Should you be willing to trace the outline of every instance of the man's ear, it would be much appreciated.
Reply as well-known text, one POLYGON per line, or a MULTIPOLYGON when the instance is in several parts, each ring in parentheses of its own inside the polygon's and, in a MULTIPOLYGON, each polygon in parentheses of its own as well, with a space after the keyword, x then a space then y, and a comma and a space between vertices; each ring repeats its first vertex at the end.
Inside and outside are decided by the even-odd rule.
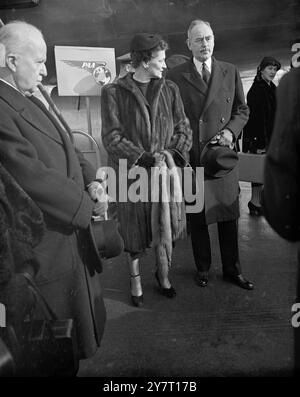
POLYGON ((186 41, 187 46, 190 51, 191 49, 191 47, 189 38, 187 38, 186 41))
POLYGON ((12 72, 15 72, 16 70, 16 60, 17 58, 15 54, 11 53, 12 54, 6 54, 6 64, 5 66, 9 68, 12 72))
POLYGON ((6 50, 4 44, 0 43, 0 67, 5 67, 6 65, 5 60, 6 50))
POLYGON ((148 69, 149 67, 149 62, 142 61, 142 64, 145 69, 148 69))

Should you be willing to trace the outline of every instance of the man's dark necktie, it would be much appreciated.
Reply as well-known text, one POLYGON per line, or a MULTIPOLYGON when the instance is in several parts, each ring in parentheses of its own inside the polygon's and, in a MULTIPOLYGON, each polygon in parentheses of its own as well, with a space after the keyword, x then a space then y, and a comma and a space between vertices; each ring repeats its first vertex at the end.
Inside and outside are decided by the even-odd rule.
POLYGON ((210 74, 205 63, 205 61, 202 65, 202 77, 205 83, 208 85, 209 82, 210 74))

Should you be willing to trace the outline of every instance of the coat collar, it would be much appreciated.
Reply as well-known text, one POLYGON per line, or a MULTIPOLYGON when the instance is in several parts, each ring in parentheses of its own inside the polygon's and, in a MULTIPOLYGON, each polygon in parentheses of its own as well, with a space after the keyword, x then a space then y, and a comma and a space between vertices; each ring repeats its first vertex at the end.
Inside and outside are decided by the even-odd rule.
POLYGON ((203 113, 207 109, 210 104, 215 97, 221 85, 223 80, 227 73, 227 69, 225 65, 217 60, 212 56, 212 71, 210 79, 208 89, 197 71, 192 58, 187 62, 187 67, 182 73, 183 77, 192 85, 203 95, 206 96, 205 103, 203 109, 203 113))
MULTIPOLYGON (((30 110, 28 106, 28 101, 32 101, 37 105, 45 112, 46 109, 42 103, 37 99, 33 97, 26 97, 12 87, 0 80, 0 97, 19 113, 22 118, 24 119, 34 127, 50 138, 58 143, 62 144, 59 135, 56 139, 48 130, 37 118, 33 118, 30 110)), ((60 133, 60 128, 58 123, 54 122, 55 125, 60 133)), ((54 121, 51 119, 52 123, 54 121)))
POLYGON ((49 113, 45 107, 42 102, 33 96, 31 98, 25 97, 20 93, 12 87, 5 83, 0 80, 0 97, 19 113, 21 117, 45 135, 59 144, 63 145, 67 158, 68 176, 72 177, 73 173, 71 162, 71 155, 72 147, 71 143, 66 134, 62 129, 56 119, 49 113), (28 101, 31 101, 40 108, 55 126, 58 134, 56 138, 53 134, 36 118, 33 118, 30 110, 28 105, 28 101))
POLYGON ((142 93, 134 81, 133 74, 129 73, 125 77, 118 80, 117 84, 129 91, 134 95, 137 101, 141 111, 142 116, 145 120, 150 140, 152 142, 151 136, 154 137, 156 132, 154 131, 159 99, 161 90, 165 83, 165 78, 156 79, 152 81, 153 99, 150 105, 147 100, 142 93))
POLYGON ((1 80, 0 81, 0 98, 1 98, 6 102, 13 108, 18 112, 20 112, 24 109, 25 105, 25 97, 17 90, 13 88, 13 87, 1 80))

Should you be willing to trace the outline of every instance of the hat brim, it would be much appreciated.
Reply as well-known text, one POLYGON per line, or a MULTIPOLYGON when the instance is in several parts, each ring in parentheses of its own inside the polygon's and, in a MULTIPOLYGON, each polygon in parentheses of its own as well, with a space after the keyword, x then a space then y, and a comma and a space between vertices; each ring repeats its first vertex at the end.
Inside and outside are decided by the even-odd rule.
POLYGON ((113 220, 104 220, 100 221, 92 221, 89 226, 91 239, 94 247, 98 253, 99 258, 111 258, 119 255, 123 251, 124 247, 123 240, 120 235, 118 231, 116 222, 113 220))
POLYGON ((217 145, 213 145, 209 142, 204 148, 201 153, 200 159, 200 163, 204 168, 204 172, 206 176, 213 178, 220 178, 225 176, 231 172, 237 166, 238 160, 238 156, 235 150, 228 147, 217 145), (223 165, 217 162, 218 155, 223 158, 223 165), (228 163, 224 167, 224 159, 228 163))

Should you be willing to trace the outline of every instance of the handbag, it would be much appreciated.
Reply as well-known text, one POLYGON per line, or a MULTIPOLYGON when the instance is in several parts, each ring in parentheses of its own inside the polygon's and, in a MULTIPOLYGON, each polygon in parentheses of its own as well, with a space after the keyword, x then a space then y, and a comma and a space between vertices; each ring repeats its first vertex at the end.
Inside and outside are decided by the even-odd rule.
POLYGON ((18 373, 22 376, 73 376, 77 373, 79 366, 79 362, 75 326, 73 319, 58 319, 44 297, 30 274, 22 273, 28 282, 29 286, 36 298, 36 302, 45 318, 43 319, 34 319, 32 315, 30 319, 23 322, 23 326, 22 335, 19 341, 21 348, 21 362, 18 367, 18 373))

